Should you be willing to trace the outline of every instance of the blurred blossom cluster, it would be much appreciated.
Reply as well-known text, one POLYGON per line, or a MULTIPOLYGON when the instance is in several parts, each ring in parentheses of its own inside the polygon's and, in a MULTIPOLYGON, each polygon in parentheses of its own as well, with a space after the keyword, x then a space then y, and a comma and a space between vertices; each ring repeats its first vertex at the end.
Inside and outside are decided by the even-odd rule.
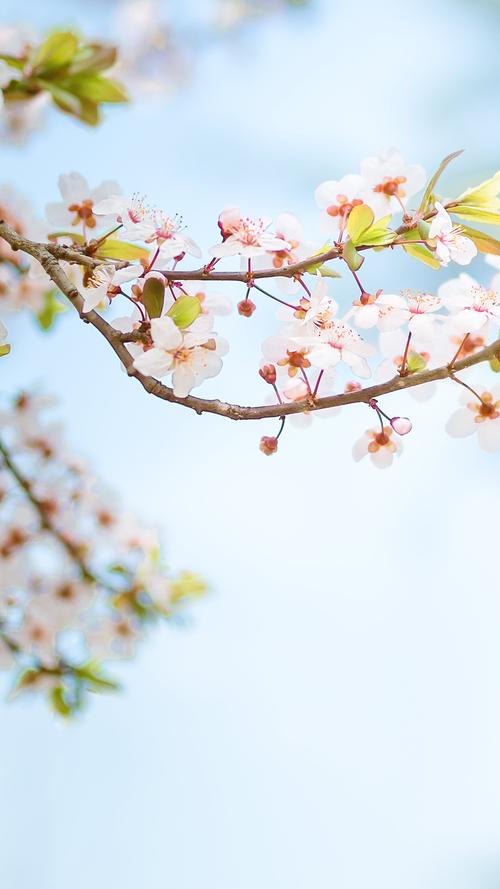
POLYGON ((204 593, 205 583, 198 576, 185 572, 174 578, 165 568, 156 531, 142 526, 134 516, 123 510, 115 494, 99 483, 85 463, 71 452, 60 425, 48 419, 53 403, 47 396, 22 393, 0 413, 0 669, 13 673, 13 695, 32 691, 46 694, 56 711, 66 716, 82 708, 88 691, 115 689, 116 683, 106 674, 103 665, 112 660, 132 657, 151 625, 161 618, 171 619, 185 600, 204 593))
POLYGON ((29 24, 0 25, 0 139, 21 143, 44 122, 46 109, 51 103, 64 112, 90 125, 99 123, 102 105, 126 102, 129 94, 134 98, 166 94, 176 89, 189 78, 199 52, 208 44, 251 19, 284 9, 304 5, 300 0, 212 0, 209 14, 200 25, 182 25, 177 15, 166 13, 160 0, 123 0, 112 13, 110 27, 115 46, 103 43, 99 35, 88 40, 74 31, 54 30, 46 36, 37 33, 29 24))

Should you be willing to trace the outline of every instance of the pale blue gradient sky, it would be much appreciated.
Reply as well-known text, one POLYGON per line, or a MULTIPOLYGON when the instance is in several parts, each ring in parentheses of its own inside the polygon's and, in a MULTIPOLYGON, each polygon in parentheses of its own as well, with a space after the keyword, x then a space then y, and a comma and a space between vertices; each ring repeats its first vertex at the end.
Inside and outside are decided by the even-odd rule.
MULTIPOLYGON (((173 565, 203 570, 212 583, 214 595, 194 609, 188 629, 154 634, 136 662, 120 670, 128 690, 116 698, 97 699, 82 721, 65 728, 52 720, 43 705, 25 701, 0 708, 0 848, 4 889, 105 889, 256 889, 492 889, 500 883, 500 608, 496 577, 499 457, 483 454, 472 441, 452 442, 442 428, 457 393, 445 386, 430 406, 396 395, 388 402, 396 413, 410 413, 416 425, 403 457, 389 473, 351 462, 351 444, 372 420, 361 406, 303 432, 288 428, 279 457, 265 459, 256 448, 259 435, 274 428, 193 415, 149 398, 120 372, 105 343, 71 317, 42 340, 28 318, 11 323, 17 348, 1 368, 7 389, 38 381, 59 396, 71 439, 134 508, 163 527, 173 565)), ((205 247, 213 241, 215 215, 222 206, 241 203, 251 214, 296 210, 315 232, 317 218, 312 193, 317 182, 356 168, 360 158, 392 143, 430 168, 452 149, 468 149, 448 180, 451 189, 498 168, 499 124, 495 95, 499 16, 493 4, 424 1, 417 7, 399 3, 343 5, 322 0, 313 11, 260 23, 231 45, 213 46, 200 57, 192 84, 171 101, 112 111, 96 133, 57 117, 24 149, 2 149, 2 177, 30 192, 39 207, 55 197, 58 173, 77 168, 94 183, 111 176, 185 216, 192 234, 205 247)), ((248 323, 234 316, 217 324, 235 343, 225 374, 203 390, 246 402, 264 397, 253 371, 260 341, 276 321, 267 305, 248 323)), ((99 34, 99 22, 108 22, 112 3, 29 2, 23 4, 23 17, 38 23, 76 23, 99 34)), ((403 258, 389 262, 379 254, 365 270, 369 287, 436 286, 436 276, 403 258)), ((19 4, 3 0, 3 17, 18 21, 19 4)))

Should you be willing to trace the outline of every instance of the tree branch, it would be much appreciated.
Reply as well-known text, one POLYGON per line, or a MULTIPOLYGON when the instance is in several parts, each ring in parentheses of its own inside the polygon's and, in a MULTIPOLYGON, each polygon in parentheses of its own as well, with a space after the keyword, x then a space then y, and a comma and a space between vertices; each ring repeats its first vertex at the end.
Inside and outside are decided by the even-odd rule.
MULTIPOLYGON (((108 342, 129 375, 136 378, 148 393, 165 401, 190 408, 198 414, 209 413, 235 420, 256 420, 274 418, 359 403, 368 403, 371 399, 435 381, 452 378, 453 374, 500 356, 500 339, 477 352, 455 363, 403 376, 397 375, 389 381, 356 391, 284 404, 249 406, 243 406, 214 399, 206 399, 191 395, 184 398, 177 397, 171 388, 154 379, 139 372, 133 367, 133 358, 125 346, 128 336, 115 329, 100 315, 94 311, 83 314, 83 299, 60 265, 58 259, 76 263, 81 256, 79 252, 35 242, 21 236, 6 223, 0 221, 0 236, 15 250, 20 250, 34 257, 42 266, 50 278, 68 299, 83 320, 93 326, 108 342)), ((272 269, 255 271, 253 277, 291 276, 316 262, 339 256, 339 248, 335 247, 327 253, 317 255, 290 266, 285 270, 272 269)), ((187 272, 169 272, 165 274, 175 280, 226 280, 247 282, 248 276, 244 273, 208 273, 202 270, 187 272)), ((92 260, 93 265, 100 264, 102 260, 92 260)))

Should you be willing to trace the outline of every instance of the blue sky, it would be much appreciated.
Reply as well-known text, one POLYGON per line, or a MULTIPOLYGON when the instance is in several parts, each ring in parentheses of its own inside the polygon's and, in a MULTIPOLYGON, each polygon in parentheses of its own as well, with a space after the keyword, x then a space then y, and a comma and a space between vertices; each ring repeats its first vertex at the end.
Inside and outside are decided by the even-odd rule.
MULTIPOLYGON (((390 473, 351 462, 351 444, 372 421, 361 405, 303 431, 288 429, 279 456, 266 460, 257 449, 258 438, 275 427, 198 416, 149 398, 120 372, 112 354, 93 332, 68 316, 44 339, 27 317, 14 320, 16 350, 2 368, 6 389, 38 382, 60 397, 60 412, 72 441, 122 494, 126 504, 162 527, 173 567, 193 567, 208 576, 214 592, 196 608, 186 629, 162 629, 147 642, 137 661, 120 669, 127 690, 117 698, 96 699, 83 720, 68 728, 53 721, 40 703, 1 705, 0 760, 0 838, 5 889, 83 889, 116 885, 123 889, 368 889, 493 889, 500 881, 500 671, 498 586, 493 580, 497 549, 499 457, 446 437, 443 426, 457 395, 448 385, 426 406, 396 394, 387 403, 395 413, 411 413, 416 428, 390 473)), ((215 215, 226 205, 241 204, 251 213, 297 212, 316 234, 317 216, 312 193, 318 182, 357 168, 360 158, 393 143, 430 170, 449 150, 468 149, 447 180, 451 190, 497 170, 500 123, 493 109, 499 20, 495 5, 465 2, 402 3, 341 5, 323 0, 309 11, 261 22, 238 37, 200 52, 191 83, 171 99, 111 112, 96 133, 57 117, 24 149, 2 148, 2 176, 31 194, 38 207, 55 198, 58 173, 78 169, 95 184, 110 176, 186 217, 192 236, 206 247, 213 242, 215 215)), ((244 402, 264 397, 254 371, 261 341, 275 322, 273 309, 264 306, 247 325, 236 316, 217 325, 234 343, 227 372, 203 390, 244 402)), ((110 38, 110 2, 26 3, 22 17, 37 24, 73 24, 110 38)), ((435 287, 437 278, 423 267, 378 256, 365 271, 368 287, 435 287)), ((17 22, 19 4, 3 0, 4 19, 17 22)), ((182 14, 193 17, 208 4, 190 3, 182 14)))

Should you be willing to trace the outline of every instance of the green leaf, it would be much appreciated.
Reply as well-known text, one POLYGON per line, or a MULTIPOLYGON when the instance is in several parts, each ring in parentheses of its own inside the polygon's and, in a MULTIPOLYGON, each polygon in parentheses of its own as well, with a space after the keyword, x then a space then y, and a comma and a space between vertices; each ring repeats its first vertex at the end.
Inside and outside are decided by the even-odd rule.
POLYGON ((500 171, 497 171, 494 176, 480 184, 479 186, 468 189, 458 197, 457 201, 477 207, 482 207, 488 209, 500 209, 500 171))
POLYGON ((432 202, 433 192, 438 180, 450 162, 462 154, 464 150, 463 149, 452 153, 445 157, 441 162, 438 168, 429 181, 422 197, 418 210, 419 213, 425 213, 432 202))
POLYGON ((183 329, 191 325, 201 313, 201 306, 200 301, 195 297, 186 295, 178 298, 168 311, 167 314, 174 322, 178 328, 183 329))
POLYGON ((411 231, 401 236, 406 241, 402 245, 407 253, 425 264, 435 269, 439 269, 441 266, 439 262, 435 257, 432 252, 427 249, 424 245, 416 243, 411 243, 415 233, 411 231))
POLYGON ((80 111, 78 116, 80 120, 91 126, 95 126, 100 122, 101 118, 98 105, 90 100, 82 98, 80 100, 80 111))
POLYGON ((80 47, 74 57, 68 70, 70 76, 84 72, 96 72, 105 70, 111 67, 115 64, 117 57, 117 52, 116 47, 97 44, 90 44, 86 46, 80 47))
POLYGON ((9 66, 18 70, 23 70, 25 62, 24 60, 8 54, 0 53, 0 61, 6 62, 9 66))
POLYGON ((364 257, 356 250, 352 242, 349 239, 343 246, 342 256, 351 270, 352 271, 356 271, 360 268, 364 261, 364 257))
MULTIPOLYGON (((304 269, 304 272, 311 274, 316 274, 319 269, 320 271, 323 267, 323 262, 319 261, 311 264, 304 269)), ((318 249, 315 255, 319 255, 324 254, 330 251, 332 246, 328 241, 319 249, 318 249)))
POLYGON ((51 290, 46 292, 44 298, 44 306, 36 315, 39 326, 46 331, 51 328, 57 315, 66 311, 67 307, 61 303, 57 296, 58 292, 57 290, 51 290))
POLYGON ((5 344, 0 345, 0 357, 3 357, 9 354, 11 350, 11 345, 7 343, 3 343, 5 344))
POLYGON ((495 212, 487 209, 470 206, 467 204, 460 204, 449 208, 449 213, 458 217, 484 223, 485 224, 500 225, 500 212, 495 212))
POLYGON ((142 301, 147 311, 150 318, 157 318, 161 316, 163 310, 165 293, 165 281, 156 276, 147 278, 144 284, 142 295, 142 301))
POLYGON ((327 277, 332 279, 341 277, 340 273, 339 273, 333 269, 329 268, 326 264, 317 264, 317 270, 321 277, 327 277))
POLYGON ((419 372, 423 370, 427 367, 427 363, 425 359, 418 353, 410 353, 407 359, 407 368, 410 373, 414 373, 419 372))
POLYGON ((99 662, 93 661, 88 662, 74 669, 75 675, 91 686, 95 691, 106 690, 112 691, 119 690, 120 684, 103 673, 99 662))
POLYGON ((206 593, 207 589, 207 585, 205 580, 201 576, 191 572, 183 571, 178 578, 172 581, 171 586, 171 592, 170 601, 174 604, 186 598, 198 597, 206 593))
POLYGON ((65 237, 71 238, 74 242, 81 245, 85 244, 85 239, 83 235, 78 233, 74 231, 56 231, 47 235, 48 240, 52 241, 56 241, 58 238, 65 237))
POLYGON ((466 226, 462 226, 463 234, 474 242, 479 252, 489 254, 500 255, 500 241, 485 233, 466 226))
POLYGON ((496 358, 491 359, 489 363, 490 369, 495 373, 500 373, 500 359, 496 358))
POLYGON ((78 38, 71 32, 55 32, 46 39, 38 49, 33 60, 33 67, 47 72, 68 65, 75 55, 78 45, 78 38))
POLYGON ((147 259, 149 255, 149 250, 140 246, 116 239, 106 239, 100 246, 95 255, 100 258, 106 258, 136 261, 143 259, 147 259))
POLYGON ((348 215, 347 226, 347 231, 351 240, 354 245, 361 243, 361 236, 373 225, 374 219, 374 214, 370 207, 365 204, 354 206, 348 215))
POLYGON ((128 96, 123 87, 114 80, 104 77, 97 73, 83 73, 66 79, 60 83, 66 89, 80 98, 85 99, 97 104, 102 102, 113 103, 120 103, 128 101, 128 96))
POLYGON ((76 117, 81 117, 82 106, 80 101, 77 97, 67 90, 58 85, 44 79, 38 78, 35 84, 50 94, 55 104, 62 110, 76 117))
POLYGON ((71 706, 67 700, 64 687, 60 686, 54 686, 50 692, 50 700, 55 712, 64 717, 70 716, 72 712, 71 706))

